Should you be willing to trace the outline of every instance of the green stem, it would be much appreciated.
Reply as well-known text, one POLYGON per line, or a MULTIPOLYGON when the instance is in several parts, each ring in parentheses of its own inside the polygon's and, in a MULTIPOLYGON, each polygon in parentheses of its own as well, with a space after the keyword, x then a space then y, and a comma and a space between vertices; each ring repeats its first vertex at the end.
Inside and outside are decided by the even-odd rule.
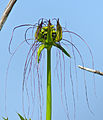
POLYGON ((46 120, 51 120, 52 106, 52 101, 51 88, 51 48, 47 48, 47 100, 46 113, 46 120))

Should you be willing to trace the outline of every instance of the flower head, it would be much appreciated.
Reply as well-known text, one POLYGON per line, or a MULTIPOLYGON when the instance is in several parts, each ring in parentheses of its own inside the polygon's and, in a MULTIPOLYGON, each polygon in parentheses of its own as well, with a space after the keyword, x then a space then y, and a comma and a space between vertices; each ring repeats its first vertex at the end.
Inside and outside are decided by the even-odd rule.
POLYGON ((38 50, 38 61, 39 63, 39 58, 41 53, 44 48, 52 48, 50 47, 54 46, 58 48, 64 52, 69 58, 70 56, 66 50, 60 45, 60 41, 62 40, 62 28, 59 22, 59 18, 57 21, 56 29, 53 24, 52 26, 50 19, 48 20, 50 21, 45 22, 47 21, 43 21, 43 18, 40 24, 39 24, 35 33, 35 40, 36 40, 41 43, 41 44, 38 50))

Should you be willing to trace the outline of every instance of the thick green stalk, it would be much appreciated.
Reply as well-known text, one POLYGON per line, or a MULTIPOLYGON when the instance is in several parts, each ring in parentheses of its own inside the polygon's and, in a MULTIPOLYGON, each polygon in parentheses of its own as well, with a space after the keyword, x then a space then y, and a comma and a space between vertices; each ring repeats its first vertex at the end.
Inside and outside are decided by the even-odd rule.
POLYGON ((46 111, 46 120, 51 120, 52 106, 52 101, 51 88, 51 48, 47 48, 47 100, 46 104, 47 102, 46 111))

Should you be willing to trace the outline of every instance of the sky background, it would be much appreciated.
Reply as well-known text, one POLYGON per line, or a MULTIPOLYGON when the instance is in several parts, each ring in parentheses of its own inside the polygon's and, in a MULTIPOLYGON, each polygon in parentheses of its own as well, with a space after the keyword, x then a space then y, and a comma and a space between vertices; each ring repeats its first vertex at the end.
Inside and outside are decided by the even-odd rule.
MULTIPOLYGON (((34 24, 38 21, 39 18, 47 18, 45 19, 59 18, 62 26, 66 26, 68 29, 77 33, 82 36, 89 45, 92 51, 95 65, 95 69, 103 71, 103 61, 102 63, 103 56, 102 52, 103 46, 103 1, 101 0, 73 0, 34 0, 29 1, 25 0, 25 2, 18 0, 15 5, 10 14, 0 33, 0 42, 1 40, 0 47, 0 117, 5 116, 5 105, 4 107, 5 101, 5 81, 7 66, 11 55, 10 55, 8 51, 8 47, 12 33, 13 28, 18 25, 27 23, 34 24)), ((103 77, 95 74, 96 91, 96 95, 95 97, 93 86, 94 81, 93 76, 91 73, 86 72, 86 78, 88 90, 88 96, 90 105, 95 115, 94 116, 89 112, 85 98, 85 93, 83 79, 83 71, 77 68, 78 72, 78 99, 75 94, 76 104, 76 120, 103 120, 103 83, 103 77)), ((29 49, 28 45, 26 44, 19 49, 13 58, 11 62, 8 75, 7 90, 7 114, 10 120, 18 120, 17 111, 23 115, 22 106, 22 99, 21 94, 22 90, 23 68, 27 53, 29 49)), ((54 79, 52 75, 53 95, 53 114, 52 119, 54 120, 59 119, 57 120, 62 120, 66 119, 66 115, 61 102, 60 95, 60 91, 58 86, 58 82, 54 76, 54 79)), ((81 43, 81 40, 73 36, 74 43, 75 43, 80 51, 83 55, 84 62, 86 63, 86 67, 91 67, 91 57, 89 52, 85 45, 81 43)), ((13 43, 13 47, 15 47, 16 43, 20 43, 24 40, 23 27, 15 32, 13 43)), ((72 97, 71 86, 68 86, 67 91, 69 91, 68 100, 70 115, 71 120, 73 119, 73 106, 72 97)), ((5 7, 9 0, 0 0, 0 17, 5 7)), ((77 65, 81 64, 78 54, 77 57, 77 65)), ((43 119, 45 119, 45 103, 43 110, 44 110, 43 119)), ((52 55, 55 51, 53 48, 52 55)), ((66 68, 66 72, 67 71, 71 70, 66 68)), ((47 80, 45 75, 44 79, 47 80)), ((74 78, 73 80, 74 84, 75 82, 74 78)), ((76 91, 75 87, 74 89, 75 93, 76 91)), ((44 92, 44 98, 46 97, 44 92)), ((56 59, 55 57, 52 59, 56 59)))

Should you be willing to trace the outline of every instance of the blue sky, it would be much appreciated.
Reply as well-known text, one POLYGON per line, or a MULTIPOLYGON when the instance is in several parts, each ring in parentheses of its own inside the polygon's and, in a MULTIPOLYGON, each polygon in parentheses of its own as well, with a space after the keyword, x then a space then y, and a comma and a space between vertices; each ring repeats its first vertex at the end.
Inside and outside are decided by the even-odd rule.
MULTIPOLYGON (((95 68, 96 69, 103 71, 103 63, 102 61, 103 55, 101 50, 103 49, 102 45, 103 43, 103 12, 102 14, 103 8, 103 0, 87 0, 85 1, 81 0, 75 1, 77 0, 47 0, 21 1, 18 0, 15 5, 8 18, 3 28, 0 32, 0 42, 1 40, 0 49, 0 117, 5 115, 4 103, 5 97, 5 79, 7 66, 10 58, 10 55, 8 51, 8 47, 12 32, 13 28, 18 25, 27 23, 34 24, 38 21, 39 18, 45 18, 49 19, 55 18, 59 18, 62 25, 67 27, 68 29, 77 33, 83 37, 89 45, 92 50, 93 56, 94 56, 95 68)), ((78 99, 75 95, 76 103, 76 120, 103 120, 103 94, 102 90, 103 86, 103 77, 101 76, 95 75, 96 89, 96 95, 95 97, 93 86, 94 81, 93 76, 91 73, 86 72, 86 78, 88 89, 88 96, 92 109, 95 114, 96 115, 92 116, 88 109, 87 104, 85 98, 85 93, 83 79, 83 71, 77 68, 78 72, 78 99)), ((8 75, 7 90, 7 114, 10 120, 18 120, 18 116, 17 116, 16 112, 23 114, 22 109, 22 99, 21 95, 22 89, 23 69, 26 56, 29 49, 28 45, 26 44, 19 49, 13 58, 11 62, 9 71, 8 75)), ((61 102, 60 95, 60 91, 58 86, 58 82, 55 77, 52 77, 53 93, 53 120, 59 119, 60 120, 66 119, 66 115, 61 102)), ((73 36, 74 42, 83 55, 84 62, 86 63, 86 67, 91 67, 91 57, 88 50, 86 49, 85 45, 81 43, 81 40, 73 36)), ((15 47, 16 43, 20 43, 24 38, 23 29, 21 28, 15 32, 13 43, 13 47, 15 47)), ((65 89, 68 91, 68 103, 70 107, 70 116, 73 120, 73 103, 72 99, 71 86, 67 86, 69 87, 65 89)), ((8 2, 7 0, 4 0, 4 2, 0 1, 0 17, 5 7, 8 2)), ((77 65, 81 64, 78 54, 77 57, 77 65)), ((45 103, 43 108, 44 112, 43 117, 45 120, 45 103)), ((52 55, 55 51, 53 48, 52 55)), ((66 68, 66 72, 70 70, 66 68)), ((73 80, 74 84, 75 82, 74 78, 73 80)), ((74 88, 74 89, 76 93, 76 88, 74 88)), ((44 79, 46 80, 45 74, 44 79)), ((44 92, 44 97, 46 97, 45 94, 44 92)))

